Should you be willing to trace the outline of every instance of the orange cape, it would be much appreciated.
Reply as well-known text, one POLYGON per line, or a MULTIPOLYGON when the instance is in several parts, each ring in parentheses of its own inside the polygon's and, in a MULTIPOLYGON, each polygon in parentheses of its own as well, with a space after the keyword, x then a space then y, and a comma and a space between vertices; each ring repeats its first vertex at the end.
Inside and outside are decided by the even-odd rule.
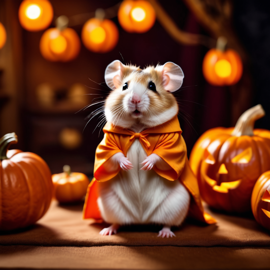
POLYGON ((138 138, 147 155, 154 153, 161 157, 171 168, 171 170, 163 171, 154 166, 154 170, 162 177, 170 181, 178 180, 184 185, 191 195, 191 200, 189 210, 189 216, 203 222, 210 224, 216 223, 216 221, 208 214, 204 212, 199 191, 197 180, 191 169, 187 158, 185 141, 181 135, 182 131, 179 124, 178 118, 174 117, 173 119, 161 125, 151 128, 143 130, 141 133, 136 133, 128 129, 126 129, 107 123, 104 128, 104 137, 103 139, 97 148, 96 152, 94 168, 94 177, 92 181, 89 185, 84 206, 84 210, 83 217, 86 218, 102 219, 97 202, 98 196, 98 182, 108 181, 114 177, 119 173, 120 168, 114 172, 108 173, 104 170, 103 165, 110 157, 121 151, 126 157, 128 150, 136 138, 138 138))

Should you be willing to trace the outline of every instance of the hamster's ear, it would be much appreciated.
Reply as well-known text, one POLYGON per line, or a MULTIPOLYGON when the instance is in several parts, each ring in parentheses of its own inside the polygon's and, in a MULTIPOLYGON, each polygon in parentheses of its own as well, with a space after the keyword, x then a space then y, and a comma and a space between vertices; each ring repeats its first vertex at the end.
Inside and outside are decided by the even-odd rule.
POLYGON ((119 87, 121 84, 123 73, 124 66, 119 60, 115 60, 108 65, 105 71, 105 79, 107 86, 113 90, 119 87))
POLYGON ((181 68, 176 64, 172 62, 167 62, 161 67, 159 67, 159 70, 162 70, 162 74, 163 84, 164 89, 170 92, 173 92, 179 89, 182 85, 184 77, 184 74, 181 68))

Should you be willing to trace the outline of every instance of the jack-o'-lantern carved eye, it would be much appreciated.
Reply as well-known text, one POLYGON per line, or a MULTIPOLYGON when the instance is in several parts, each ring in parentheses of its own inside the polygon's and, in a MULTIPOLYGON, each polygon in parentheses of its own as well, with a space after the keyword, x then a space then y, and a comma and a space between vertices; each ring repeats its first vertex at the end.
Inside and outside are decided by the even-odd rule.
POLYGON ((204 158, 206 163, 210 164, 214 164, 215 163, 215 159, 211 153, 206 149, 205 148, 204 154, 204 158))
POLYGON ((270 191, 266 190, 262 198, 262 201, 265 201, 270 203, 270 191))
POLYGON ((252 149, 250 146, 249 148, 245 150, 241 153, 236 156, 231 160, 233 164, 234 163, 240 163, 242 164, 249 163, 250 159, 251 161, 252 153, 252 149))

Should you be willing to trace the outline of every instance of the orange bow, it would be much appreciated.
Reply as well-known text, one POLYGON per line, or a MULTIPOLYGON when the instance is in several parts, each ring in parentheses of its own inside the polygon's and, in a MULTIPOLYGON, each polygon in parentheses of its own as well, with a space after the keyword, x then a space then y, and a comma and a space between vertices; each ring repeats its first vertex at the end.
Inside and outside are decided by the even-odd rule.
POLYGON ((140 142, 145 144, 148 149, 150 146, 151 146, 149 141, 148 141, 146 137, 148 134, 142 135, 144 134, 138 133, 134 133, 130 138, 129 140, 131 141, 137 138, 141 141, 140 142))

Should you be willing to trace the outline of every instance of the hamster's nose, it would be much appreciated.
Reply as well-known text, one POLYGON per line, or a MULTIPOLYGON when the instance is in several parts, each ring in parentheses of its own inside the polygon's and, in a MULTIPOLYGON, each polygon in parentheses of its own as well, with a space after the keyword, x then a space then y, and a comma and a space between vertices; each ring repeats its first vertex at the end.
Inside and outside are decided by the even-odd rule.
POLYGON ((137 94, 133 94, 132 99, 131 97, 131 101, 134 105, 135 104, 141 103, 139 102, 141 101, 139 96, 137 94))

